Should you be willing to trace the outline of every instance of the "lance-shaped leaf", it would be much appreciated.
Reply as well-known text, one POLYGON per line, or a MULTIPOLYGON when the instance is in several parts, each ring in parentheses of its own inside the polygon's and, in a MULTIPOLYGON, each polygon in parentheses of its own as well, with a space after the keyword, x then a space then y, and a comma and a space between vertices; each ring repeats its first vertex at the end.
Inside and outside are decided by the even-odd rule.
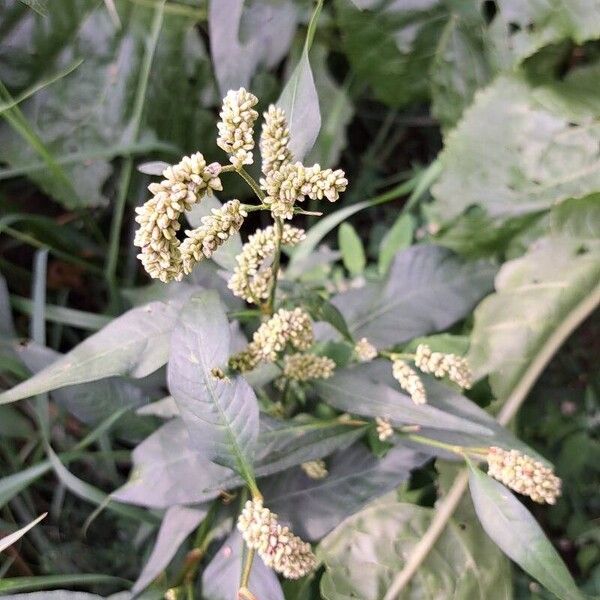
POLYGON ((476 309, 472 340, 468 360, 478 378, 490 373, 490 384, 497 397, 505 399, 537 358, 544 360, 550 350, 551 355, 574 327, 600 303, 600 201, 597 195, 586 199, 570 201, 557 208, 552 214, 553 232, 548 236, 536 241, 524 256, 504 264, 496 279, 496 292, 484 300, 476 309))
MULTIPOLYGON (((206 600, 230 600, 237 597, 243 561, 244 544, 239 533, 235 530, 226 540, 210 563, 206 567, 202 576, 202 597, 206 600)), ((248 587, 255 596, 261 600, 284 600, 282 589, 274 571, 266 567, 260 558, 256 557, 252 565, 248 587)))
MULTIPOLYGON (((127 484, 113 493, 112 497, 123 502, 157 508, 167 508, 175 504, 191 504, 205 501, 217 496, 221 490, 235 488, 244 482, 229 469, 211 462, 190 443, 188 431, 181 419, 174 419, 160 428, 135 448, 133 455, 134 468, 127 484)), ((334 421, 325 423, 311 420, 306 422, 292 421, 285 423, 262 417, 255 466, 256 476, 267 476, 301 463, 323 457, 338 449, 347 447, 364 434, 364 428, 350 426, 334 421)))
MULTIPOLYGON (((327 569, 321 580, 321 596, 327 600, 349 600, 354 597, 363 600, 382 600, 394 579, 410 558, 416 545, 427 530, 435 510, 401 502, 392 494, 372 503, 360 512, 345 520, 321 542, 319 553, 327 569)), ((450 522, 400 597, 434 600, 450 599, 481 600, 510 599, 512 586, 509 564, 472 517, 467 519, 461 514, 450 522)))
POLYGON ((291 523, 293 531, 305 539, 316 540, 328 533, 344 519, 355 512, 372 499, 383 495, 407 480, 412 469, 421 466, 429 456, 404 447, 394 447, 381 459, 374 456, 363 443, 358 443, 348 448, 337 452, 325 460, 329 475, 320 480, 310 479, 299 466, 261 482, 261 490, 269 507, 285 521, 291 523))
POLYGON ((125 375, 139 379, 153 372, 167 362, 169 350, 169 337, 177 316, 180 303, 168 302, 153 302, 145 306, 130 310, 90 337, 59 359, 27 380, 0 395, 0 404, 8 403, 69 385, 88 382, 116 375, 125 375))
POLYGON ((167 566, 183 542, 205 517, 207 512, 206 508, 190 508, 176 505, 169 508, 165 514, 152 552, 142 571, 132 589, 133 594, 137 594, 147 587, 167 566))
POLYGON ((15 532, 4 537, 0 538, 0 552, 5 550, 17 541, 31 529, 34 527, 42 520, 46 517, 47 513, 44 513, 32 521, 27 525, 23 527, 15 532))
POLYGON ((285 86, 277 103, 285 112, 290 134, 289 146, 296 160, 302 160, 313 146, 321 128, 321 116, 318 96, 309 58, 309 53, 313 40, 322 6, 320 2, 316 7, 309 24, 301 57, 285 86))
POLYGON ((399 387, 380 382, 381 371, 386 368, 390 369, 389 362, 378 361, 372 365, 359 365, 351 369, 339 370, 330 378, 316 383, 315 388, 322 399, 329 404, 343 411, 370 417, 386 417, 396 425, 413 424, 435 429, 448 430, 475 434, 492 435, 488 426, 471 421, 470 417, 464 417, 428 404, 416 405, 406 394, 399 392, 399 387))
POLYGON ((569 571, 556 551, 532 515, 514 495, 504 486, 470 464, 469 484, 473 501, 477 515, 484 529, 491 539, 514 561, 524 570, 563 600, 572 600, 583 599, 583 595, 579 592, 569 571))
POLYGON ((185 305, 173 332, 168 369, 168 385, 190 434, 190 442, 209 460, 232 469, 241 475, 247 482, 252 476, 252 466, 259 425, 259 408, 254 391, 241 376, 225 376, 223 372, 230 354, 230 329, 225 310, 216 292, 210 291, 193 296, 185 305))
POLYGON ((397 254, 386 278, 381 281, 336 296, 332 301, 344 316, 353 335, 357 338, 365 336, 378 347, 388 347, 422 335, 445 329, 468 314, 478 300, 491 289, 495 268, 487 262, 466 263, 448 250, 435 246, 415 246, 397 254))

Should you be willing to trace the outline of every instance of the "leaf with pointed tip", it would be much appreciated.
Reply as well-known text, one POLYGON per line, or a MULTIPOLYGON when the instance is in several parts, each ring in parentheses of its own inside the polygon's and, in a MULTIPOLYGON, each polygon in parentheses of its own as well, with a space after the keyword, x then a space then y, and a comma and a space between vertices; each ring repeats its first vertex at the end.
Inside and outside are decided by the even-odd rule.
POLYGON ((480 298, 491 289, 496 268, 488 262, 465 262, 448 250, 440 247, 423 245, 411 247, 396 254, 387 277, 378 282, 334 296, 332 302, 344 316, 351 332, 356 338, 367 337, 376 347, 389 347, 416 337, 445 329, 466 316, 480 298))
POLYGON ((535 519, 520 501, 502 484, 492 479, 470 463, 469 484, 473 501, 477 515, 485 531, 501 550, 521 567, 525 571, 563 600, 583 600, 584 596, 579 592, 569 571, 535 519))
POLYGON ((105 327, 85 340, 55 362, 25 381, 0 395, 0 404, 12 402, 69 385, 88 382, 116 375, 127 375, 138 379, 151 373, 166 363, 168 358, 170 334, 178 314, 178 303, 168 302, 154 302, 142 307, 133 309, 115 319, 105 327))
POLYGON ((32 521, 27 525, 23 527, 17 531, 9 535, 0 538, 0 553, 6 549, 17 541, 31 529, 47 516, 47 513, 44 513, 32 521))
MULTIPOLYGON (((202 576, 202 597, 206 600, 230 600, 237 597, 243 561, 244 545, 240 533, 235 530, 226 540, 210 563, 206 567, 202 576)), ((248 586, 255 597, 261 600, 285 600, 280 584, 274 571, 265 566, 261 559, 256 557, 252 565, 248 586)))
POLYGON ((210 460, 216 463, 233 469, 247 481, 252 479, 252 467, 259 425, 259 412, 257 399, 251 387, 240 375, 223 376, 230 353, 230 329, 225 310, 216 292, 209 291, 192 296, 184 306, 172 335, 167 377, 169 388, 181 412, 181 416, 189 431, 192 444, 210 460))
POLYGON ((183 542, 205 517, 207 513, 207 508, 191 508, 175 505, 168 509, 162 521, 154 547, 150 556, 132 589, 132 593, 137 594, 146 588, 167 566, 183 542))

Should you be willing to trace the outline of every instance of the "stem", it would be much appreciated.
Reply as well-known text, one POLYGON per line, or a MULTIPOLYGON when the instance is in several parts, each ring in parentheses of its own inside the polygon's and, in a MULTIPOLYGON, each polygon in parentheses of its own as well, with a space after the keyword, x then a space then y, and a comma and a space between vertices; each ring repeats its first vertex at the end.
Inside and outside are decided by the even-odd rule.
POLYGON ((240 588, 248 588, 249 579, 254 558, 255 554, 255 549, 248 548, 244 563, 243 569, 240 582, 240 588))
POLYGON ((435 447, 446 450, 452 453, 462 456, 470 449, 457 445, 447 444, 437 440, 428 438, 420 435, 412 434, 404 434, 407 438, 418 443, 435 447))
MULTIPOLYGON (((548 338, 541 350, 530 364, 511 392, 497 418, 498 422, 502 425, 507 425, 517 412, 537 379, 551 359, 574 329, 588 316, 592 313, 600 302, 600 285, 591 294, 578 304, 548 338)), ((394 580, 383 600, 393 600, 397 598, 402 590, 414 575, 438 539, 457 507, 468 485, 468 472, 464 468, 456 477, 447 495, 440 504, 427 531, 415 547, 412 554, 402 570, 394 580)))
MULTIPOLYGON (((114 208, 113 217, 111 224, 107 257, 105 265, 105 276, 111 295, 111 299, 114 305, 117 293, 116 274, 119 252, 121 227, 133 169, 133 158, 129 155, 124 162, 120 177, 117 197, 114 208)), ((146 93, 152 64, 163 22, 165 4, 166 0, 162 0, 156 4, 150 33, 144 56, 135 96, 133 112, 130 127, 130 137, 134 143, 138 138, 146 93)))
POLYGON ((266 196, 259 186, 255 179, 241 166, 236 172, 241 176, 252 189, 259 199, 263 202, 266 196))
POLYGON ((382 600, 393 600, 397 598, 405 586, 414 575, 443 531, 448 521, 456 509, 468 485, 468 474, 466 470, 462 470, 453 483, 447 495, 439 504, 428 529, 416 545, 400 573, 396 577, 382 600))
POLYGON ((281 218, 274 217, 276 237, 276 248, 271 269, 272 271, 272 280, 271 287, 267 309, 268 314, 272 315, 273 313, 279 272, 281 256, 281 244, 283 232, 283 222, 281 218))

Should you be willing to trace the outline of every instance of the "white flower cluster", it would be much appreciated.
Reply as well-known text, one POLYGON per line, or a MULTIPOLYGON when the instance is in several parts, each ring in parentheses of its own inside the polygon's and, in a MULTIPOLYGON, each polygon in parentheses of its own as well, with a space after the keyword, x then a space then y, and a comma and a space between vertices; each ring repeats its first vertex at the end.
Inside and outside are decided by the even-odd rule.
POLYGON ((416 371, 409 366, 406 362, 400 359, 396 358, 392 354, 392 369, 393 377, 398 380, 401 388, 408 392, 413 402, 418 405, 425 404, 427 400, 426 391, 420 378, 416 371))
POLYGON ((393 428, 388 418, 380 417, 375 417, 376 429, 377 433, 380 441, 385 441, 390 438, 393 434, 393 428))
POLYGON ((282 575, 288 579, 297 579, 304 576, 314 570, 317 564, 317 560, 309 544, 293 534, 287 526, 282 526, 278 521, 277 515, 263 506, 262 500, 249 500, 238 518, 237 526, 247 546, 255 550, 266 565, 282 575))
POLYGON ((210 258, 216 249, 232 235, 240 229, 247 214, 238 200, 231 200, 218 209, 212 209, 211 214, 202 217, 202 225, 194 230, 187 230, 185 239, 181 246, 181 253, 183 272, 188 275, 197 263, 206 258, 210 258))
POLYGON ((322 458, 317 460, 309 461, 301 464, 301 468, 308 477, 315 480, 319 480, 323 479, 328 476, 328 471, 325 462, 322 458))
POLYGON ((331 358, 324 356, 319 356, 312 354, 295 353, 284 357, 283 374, 286 378, 304 382, 316 379, 326 379, 332 376, 336 366, 335 362, 331 358))
POLYGON ((356 343, 354 348, 354 352, 360 362, 369 362, 376 358, 378 353, 376 348, 369 342, 367 338, 363 337, 356 343))
POLYGON ((252 151, 254 147, 253 128, 259 113, 252 108, 258 103, 258 98, 241 87, 238 91, 230 90, 224 99, 222 109, 220 113, 221 120, 217 125, 219 134, 217 145, 230 155, 230 162, 238 169, 244 165, 253 163, 253 156, 252 151))
POLYGON ((284 164, 292 161, 293 157, 289 147, 290 135, 284 111, 280 108, 270 104, 268 111, 263 114, 264 120, 259 145, 262 158, 262 171, 266 176, 273 170, 277 171, 284 164))
POLYGON ((297 350, 303 351, 308 350, 314 341, 314 337, 311 319, 307 313, 300 308, 296 308, 292 310, 280 309, 267 321, 261 325, 253 335, 253 339, 243 351, 232 356, 229 361, 229 366, 233 369, 244 372, 253 369, 261 362, 274 362, 277 358, 278 353, 284 350, 288 345, 297 350))
POLYGON ((425 344, 420 344, 417 348, 415 358, 415 364, 418 369, 425 373, 429 373, 439 378, 446 377, 464 389, 468 389, 472 386, 473 380, 473 376, 467 361, 463 357, 453 354, 448 354, 437 352, 432 352, 431 348, 425 344))
POLYGON ((219 175, 222 168, 216 162, 208 166, 202 154, 198 152, 190 156, 186 156, 177 164, 169 167, 163 171, 163 180, 159 183, 151 183, 148 189, 154 195, 141 207, 136 208, 136 220, 140 226, 135 235, 134 245, 141 248, 138 258, 150 276, 166 283, 173 280, 180 280, 183 276, 182 261, 180 251, 180 242, 176 235, 180 227, 179 218, 186 211, 190 210, 192 206, 208 193, 214 190, 223 190, 219 175))
POLYGON ((294 163, 283 163, 279 169, 270 171, 266 176, 260 180, 261 188, 267 193, 264 203, 270 207, 274 216, 285 219, 292 219, 295 202, 303 202, 306 197, 316 200, 327 198, 331 203, 338 199, 341 192, 345 191, 348 182, 342 170, 322 169, 317 163, 311 167, 306 167, 299 162, 294 163))
POLYGON ((501 482, 508 487, 521 494, 526 495, 536 502, 541 503, 555 504, 556 500, 560 495, 562 482, 554 473, 553 469, 516 450, 508 451, 498 447, 490 447, 487 455, 488 469, 488 474, 501 482))
MULTIPOLYGON (((237 264, 228 284, 229 289, 237 296, 242 298, 248 302, 257 304, 269 297, 273 274, 270 263, 275 253, 277 245, 277 235, 274 227, 270 226, 265 229, 260 229, 248 238, 248 242, 243 246, 242 251, 236 258, 237 264)), ((281 244, 285 246, 295 246, 306 237, 303 230, 285 224, 282 231, 281 244)))

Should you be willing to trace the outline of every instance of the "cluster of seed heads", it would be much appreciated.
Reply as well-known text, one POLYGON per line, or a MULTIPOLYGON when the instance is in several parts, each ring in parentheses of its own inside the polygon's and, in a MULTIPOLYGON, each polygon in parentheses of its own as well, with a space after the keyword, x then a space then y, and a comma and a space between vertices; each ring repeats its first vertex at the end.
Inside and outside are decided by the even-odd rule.
MULTIPOLYGON (((272 225, 264 229, 259 229, 253 235, 249 236, 247 243, 243 246, 242 251, 236 258, 236 266, 228 284, 229 289, 237 296, 242 298, 248 302, 258 304, 269 297, 273 277, 271 262, 276 251, 278 241, 276 230, 272 225)), ((281 245, 286 246, 295 246, 306 237, 304 231, 285 223, 282 230, 281 245)))
POLYGON ((253 156, 252 151, 254 147, 253 128, 259 113, 252 108, 258 103, 258 98, 243 88, 236 91, 230 90, 224 99, 220 114, 221 120, 217 125, 219 134, 217 145, 230 155, 230 162, 238 169, 244 165, 253 163, 253 156))
POLYGON ((331 202, 338 200, 340 192, 345 191, 348 182, 342 170, 323 169, 317 164, 307 168, 299 162, 293 163, 283 163, 277 170, 271 170, 265 177, 260 180, 261 188, 266 192, 265 204, 269 206, 274 216, 284 219, 289 219, 293 217, 295 203, 304 201, 307 197, 314 200, 320 200, 325 198, 331 202))
POLYGON ((262 500, 249 500, 238 518, 237 526, 247 546, 256 551, 265 564, 288 579, 297 579, 311 572, 317 566, 317 560, 309 544, 293 534, 287 526, 282 526, 278 521, 277 515, 263 506, 262 500))
POLYGON ((413 402, 418 405, 426 403, 427 399, 426 391, 422 382, 416 371, 412 368, 403 360, 396 358, 392 355, 392 370, 393 376, 399 383, 401 388, 408 392, 413 402))
POLYGON ((431 348, 425 344, 420 344, 417 348, 415 356, 415 364, 418 369, 425 373, 433 374, 437 378, 446 377, 464 389, 468 389, 472 386, 473 380, 473 376, 467 361, 463 357, 453 354, 449 354, 437 352, 432 352, 431 348))
POLYGON ((284 377, 294 380, 304 382, 316 379, 327 379, 332 376, 335 369, 336 364, 331 358, 324 356, 319 356, 312 354, 297 353, 284 356, 283 373, 284 377))
POLYGON ((354 348, 354 352, 356 356, 360 362, 369 362, 376 358, 378 353, 376 348, 369 342, 367 338, 363 337, 355 344, 354 348))
POLYGON ((490 447, 487 455, 488 469, 488 474, 501 482, 508 487, 521 494, 526 495, 536 502, 541 503, 555 504, 556 500, 561 495, 561 479, 555 475, 553 469, 516 450, 507 450, 497 447, 490 447))
POLYGON ((229 366, 233 369, 243 372, 253 369, 261 362, 273 363, 277 358, 278 354, 288 346, 296 350, 304 351, 309 349, 314 341, 314 337, 311 319, 307 313, 300 308, 296 308, 292 310, 280 309, 267 321, 262 324, 253 335, 253 339, 243 351, 232 356, 229 361, 229 366))
POLYGON ((190 156, 186 156, 177 164, 169 167, 162 172, 163 180, 159 183, 151 183, 148 189, 153 195, 142 207, 136 208, 138 228, 133 244, 141 249, 138 257, 151 277, 167 282, 174 280, 180 280, 183 276, 182 259, 180 249, 180 242, 176 235, 180 227, 179 219, 184 212, 188 211, 209 192, 223 190, 219 175, 222 167, 216 163, 207 165, 202 154, 198 152, 190 156))
POLYGON ((211 214, 201 218, 202 225, 194 230, 187 230, 185 239, 180 248, 182 261, 183 272, 188 275, 197 263, 206 258, 210 258, 216 249, 240 229, 247 214, 238 200, 231 200, 218 209, 212 209, 211 214))
POLYGON ((393 434, 393 428, 388 418, 382 417, 376 417, 375 420, 376 426, 376 430, 378 437, 380 441, 385 441, 390 438, 393 434))
POLYGON ((301 468, 308 477, 315 480, 319 480, 323 479, 328 476, 328 471, 325 462, 322 458, 317 460, 309 461, 301 464, 301 468))
POLYGON ((266 176, 272 171, 278 171, 283 164, 291 162, 293 158, 292 154, 289 148, 290 134, 286 120, 285 113, 281 108, 271 105, 266 113, 264 113, 264 120, 259 145, 262 158, 262 171, 266 176))

